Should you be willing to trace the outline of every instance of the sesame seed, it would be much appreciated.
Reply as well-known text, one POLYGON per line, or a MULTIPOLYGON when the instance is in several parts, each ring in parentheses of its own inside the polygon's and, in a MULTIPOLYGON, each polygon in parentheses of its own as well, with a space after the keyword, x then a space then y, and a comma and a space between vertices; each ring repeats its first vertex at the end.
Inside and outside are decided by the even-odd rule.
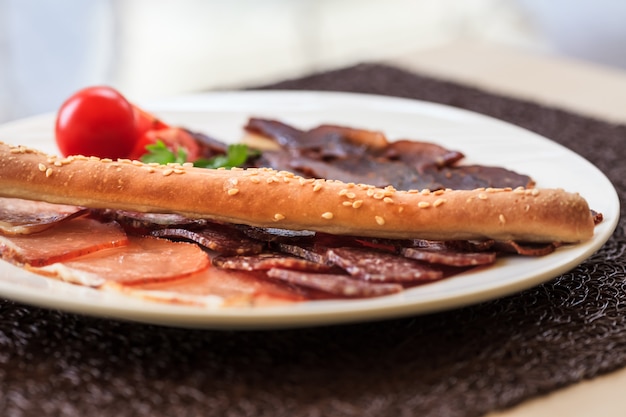
POLYGON ((280 213, 276 213, 275 215, 274 213, 274 221, 279 221, 285 219, 285 216, 284 215, 280 213))
POLYGON ((438 198, 433 204, 434 207, 438 207, 446 202, 447 200, 442 198, 438 198))
POLYGON ((385 219, 383 217, 379 216, 375 216, 375 220, 378 225, 383 226, 385 223, 385 219))
POLYGON ((228 195, 233 196, 239 193, 239 189, 235 188, 232 188, 227 191, 228 195))
POLYGON ((424 195, 430 195, 431 191, 429 189, 425 189, 421 191, 421 194, 424 195))
POLYGON ((428 202, 422 201, 418 203, 418 207, 421 208, 426 208, 430 207, 431 204, 428 202))
POLYGON ((332 212, 326 212, 322 214, 321 217, 328 220, 332 219, 334 216, 332 212))
POLYGON ((347 207, 351 207, 353 203, 350 201, 344 201, 342 204, 342 205, 347 207))
POLYGON ((533 189, 531 193, 533 196, 537 196, 539 194, 539 190, 537 189, 533 189))
POLYGON ((354 199, 356 196, 356 194, 352 192, 348 192, 347 194, 346 192, 346 197, 350 199, 354 199))
POLYGON ((348 190, 346 189, 341 189, 338 194, 339 196, 343 196, 347 194, 348 192, 348 190))
POLYGON ((488 196, 486 194, 482 193, 480 193, 479 195, 478 193, 478 198, 482 200, 484 200, 488 199, 488 196))
POLYGON ((499 215, 499 220, 501 224, 505 224, 506 222, 505 216, 502 214, 499 215))
POLYGON ((362 206, 363 202, 362 200, 357 200, 353 202, 352 205, 353 208, 358 208, 362 206))
POLYGON ((41 172, 45 172, 47 169, 47 168, 44 164, 40 163, 38 166, 38 168, 41 172))
POLYGON ((381 192, 378 192, 373 194, 373 198, 378 199, 383 199, 385 196, 385 194, 381 192))
POLYGON ((45 172, 46 177, 50 177, 53 173, 53 170, 50 168, 48 168, 45 172))
POLYGON ((251 177, 250 180, 252 183, 258 184, 260 183, 260 179, 257 177, 251 177))
POLYGON ((167 176, 171 175, 174 171, 173 169, 169 168, 167 169, 166 169, 162 172, 163 176, 167 176))
POLYGON ((58 160, 56 162, 55 160, 53 164, 57 167, 59 167, 63 166, 63 162, 58 160))
POLYGON ((318 183, 314 185, 313 190, 315 192, 319 191, 322 187, 323 186, 319 183, 318 183))
POLYGON ((394 202, 394 200, 393 199, 389 197, 386 197, 382 200, 386 203, 390 204, 394 202))

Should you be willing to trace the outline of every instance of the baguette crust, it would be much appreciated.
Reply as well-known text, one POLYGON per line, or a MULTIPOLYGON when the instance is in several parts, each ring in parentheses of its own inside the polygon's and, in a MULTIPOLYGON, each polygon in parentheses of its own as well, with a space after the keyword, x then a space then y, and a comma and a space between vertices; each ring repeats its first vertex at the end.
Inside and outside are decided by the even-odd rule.
POLYGON ((81 156, 62 158, 48 155, 28 148, 0 143, 0 196, 11 197, 90 207, 162 213, 177 213, 193 218, 203 218, 232 223, 297 230, 311 230, 328 233, 387 238, 417 238, 438 240, 471 239, 513 240, 531 242, 578 242, 592 238, 594 227, 593 218, 587 203, 581 196, 558 189, 495 189, 428 191, 398 191, 390 187, 383 189, 361 184, 348 184, 337 181, 302 178, 291 173, 265 169, 210 170, 177 165, 161 166, 126 160, 115 161, 81 156))

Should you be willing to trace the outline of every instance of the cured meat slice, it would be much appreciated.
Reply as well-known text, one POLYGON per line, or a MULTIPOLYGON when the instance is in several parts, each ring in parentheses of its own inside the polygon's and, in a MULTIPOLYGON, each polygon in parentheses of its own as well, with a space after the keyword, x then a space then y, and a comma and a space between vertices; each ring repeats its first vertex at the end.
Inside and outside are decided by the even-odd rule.
POLYGON ((494 263, 496 259, 496 252, 461 252, 449 250, 438 250, 414 248, 403 248, 400 253, 405 257, 430 263, 461 267, 482 265, 486 265, 494 263))
POLYGON ((440 168, 452 165, 465 157, 461 152, 450 150, 433 143, 408 140, 398 140, 389 144, 381 155, 390 160, 398 160, 416 169, 419 173, 423 173, 427 168, 440 168))
POLYGON ((297 242, 308 241, 315 237, 316 233, 312 231, 302 230, 293 230, 274 228, 265 228, 240 225, 241 232, 254 239, 267 242, 297 242))
POLYGON ((290 285, 268 280, 266 274, 262 272, 247 272, 211 267, 185 278, 168 281, 142 283, 131 286, 121 285, 114 283, 107 283, 106 286, 130 295, 146 299, 174 304, 182 304, 215 307, 250 306, 274 306, 303 301, 309 298, 303 291, 290 285))
POLYGON ((436 280, 442 278, 443 274, 441 270, 431 266, 420 263, 416 261, 389 253, 359 248, 342 247, 344 248, 337 248, 329 249, 326 255, 329 261, 337 266, 346 270, 351 276, 367 281, 390 282, 400 282, 411 283, 436 280))
POLYGON ((131 285, 143 283, 176 279, 187 276, 207 268, 210 264, 210 260, 207 254, 195 244, 171 241, 152 237, 134 237, 130 236, 128 245, 100 251, 68 261, 57 263, 40 268, 33 269, 33 271, 58 278, 65 281, 95 287, 100 286, 108 281, 131 285))
POLYGON ((495 248, 505 253, 512 253, 524 256, 544 256, 553 252, 561 245, 558 242, 542 244, 520 243, 513 241, 502 241, 494 243, 495 248))
POLYGON ((229 256, 231 257, 219 256, 215 257, 212 261, 215 266, 225 269, 231 269, 251 271, 260 270, 268 270, 273 268, 277 268, 315 272, 326 272, 332 268, 324 264, 314 262, 304 259, 272 253, 261 254, 248 256, 229 256))
POLYGON ((30 234, 42 231, 51 227, 60 221, 67 220, 85 214, 87 210, 81 207, 69 205, 63 205, 13 198, 0 198, 0 233, 7 235, 30 234))
POLYGON ((183 239, 192 241, 206 248, 225 255, 236 255, 257 254, 262 252, 265 246, 262 242, 253 240, 235 228, 231 227, 213 224, 209 228, 208 226, 201 229, 169 228, 159 229, 149 232, 152 236, 173 239, 183 239))
POLYGON ((269 270, 267 274, 272 278, 287 282, 292 284, 326 292, 333 295, 343 297, 356 298, 373 297, 392 294, 403 291, 403 286, 395 283, 376 283, 357 280, 344 275, 315 273, 297 271, 275 268, 269 270))
POLYGON ((256 118, 250 118, 247 124, 244 128, 248 132, 262 135, 274 139, 278 144, 289 148, 293 147, 297 147, 300 142, 300 138, 304 132, 303 131, 281 122, 280 121, 256 118))
POLYGON ((119 224, 112 222, 103 223, 93 219, 81 217, 59 223, 54 227, 31 235, 0 236, 0 255, 5 260, 20 265, 29 265, 35 267, 42 266, 71 259, 104 249, 127 245, 128 237, 119 224))
POLYGON ((324 254, 319 253, 312 248, 308 246, 296 245, 283 243, 279 243, 277 247, 281 252, 293 255, 306 260, 320 264, 327 264, 328 261, 324 254))
POLYGON ((188 227, 192 226, 205 225, 208 221, 200 219, 192 219, 178 214, 166 213, 145 213, 121 210, 103 209, 102 210, 95 209, 91 210, 93 215, 101 218, 114 220, 121 224, 126 229, 133 232, 141 234, 147 233, 151 230, 158 228, 169 227, 188 227))

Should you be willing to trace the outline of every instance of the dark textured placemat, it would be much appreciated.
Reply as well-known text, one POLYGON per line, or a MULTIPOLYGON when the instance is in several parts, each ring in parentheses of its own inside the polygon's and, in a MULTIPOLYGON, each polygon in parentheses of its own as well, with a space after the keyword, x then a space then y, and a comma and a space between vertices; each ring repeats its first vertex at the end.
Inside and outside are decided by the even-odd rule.
MULTIPOLYGON (((129 416, 477 416, 626 365, 626 299, 624 226, 621 222, 615 235, 601 251, 570 272, 550 282, 514 296, 448 312, 382 322, 281 331, 211 331, 176 329, 87 317, 25 306, 8 301, 0 301, 0 416, 129 416)), ((378 65, 363 65, 278 84, 270 88, 339 90, 383 94, 431 100, 483 112, 534 130, 567 146, 588 158, 610 176, 622 198, 625 192, 626 126, 616 126, 557 110, 378 65)))

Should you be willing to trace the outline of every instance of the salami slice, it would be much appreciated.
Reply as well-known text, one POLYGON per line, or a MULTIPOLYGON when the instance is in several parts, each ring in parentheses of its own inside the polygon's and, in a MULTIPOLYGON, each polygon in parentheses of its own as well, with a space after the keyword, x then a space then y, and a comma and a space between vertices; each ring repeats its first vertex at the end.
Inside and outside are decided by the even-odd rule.
POLYGON ((483 265, 488 265, 494 263, 496 259, 496 252, 461 252, 449 250, 438 250, 414 248, 403 248, 400 253, 405 257, 430 263, 461 267, 483 265))
POLYGON ((325 272, 331 269, 328 265, 312 262, 305 259, 271 253, 263 253, 263 254, 244 256, 216 256, 212 261, 215 266, 225 269, 232 269, 249 271, 268 270, 274 268, 315 272, 325 272))
POLYGON ((394 283, 376 283, 365 281, 357 280, 344 275, 314 273, 275 268, 269 270, 267 274, 272 278, 287 282, 291 284, 326 292, 335 296, 351 298, 358 298, 373 297, 397 293, 403 290, 402 285, 394 283))
POLYGON ((192 241, 206 248, 225 255, 244 255, 261 253, 265 245, 261 242, 253 240, 235 228, 224 226, 213 225, 201 229, 167 228, 154 230, 149 234, 156 237, 161 237, 171 239, 183 239, 192 241))
POLYGON ((512 253, 524 256, 544 256, 554 252, 559 245, 558 242, 541 244, 520 243, 512 241, 495 242, 495 248, 504 253, 512 253))
POLYGON ((423 264, 413 260, 389 253, 361 248, 356 248, 344 247, 342 248, 335 248, 327 250, 327 256, 330 262, 344 269, 351 275, 362 280, 384 282, 417 282, 437 280, 444 276, 441 270, 431 266, 423 264))
POLYGON ((276 246, 278 250, 284 253, 290 254, 295 256, 315 263, 324 265, 328 264, 328 261, 324 254, 315 251, 313 247, 309 246, 288 244, 284 243, 281 243, 276 246))
POLYGON ((128 237, 121 227, 115 222, 103 223, 93 219, 81 217, 59 223, 54 227, 38 233, 23 236, 19 235, 13 236, 0 236, 0 255, 5 260, 20 265, 27 265, 38 267, 68 260, 104 249, 127 245, 128 237))
POLYGON ((68 261, 57 263, 33 270, 33 271, 58 278, 68 282, 97 287, 103 285, 106 281, 121 283, 125 285, 132 285, 150 282, 171 280, 188 276, 207 268, 211 264, 208 255, 195 244, 172 241, 150 237, 131 237, 127 246, 100 251, 68 261))
POLYGON ((67 205, 61 205, 35 201, 12 198, 0 198, 0 233, 7 235, 30 234, 39 232, 54 226, 61 221, 70 219, 84 214, 88 211, 82 207, 67 205))

